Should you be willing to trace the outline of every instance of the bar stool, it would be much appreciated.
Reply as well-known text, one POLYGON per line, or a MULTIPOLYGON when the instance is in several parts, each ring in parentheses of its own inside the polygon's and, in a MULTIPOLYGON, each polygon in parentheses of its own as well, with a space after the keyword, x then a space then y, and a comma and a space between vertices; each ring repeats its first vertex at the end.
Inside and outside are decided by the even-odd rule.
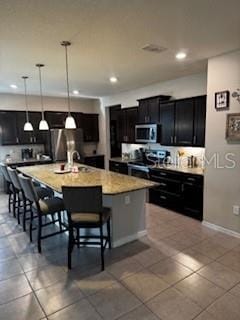
POLYGON ((41 253, 41 239, 45 239, 64 232, 68 229, 62 228, 61 213, 65 209, 64 204, 62 199, 58 197, 54 197, 49 199, 40 199, 34 187, 33 183, 31 179, 27 177, 25 177, 21 174, 19 174, 18 177, 26 198, 32 203, 31 211, 30 224, 30 241, 32 241, 33 219, 36 217, 38 220, 38 227, 37 225, 38 233, 38 252, 41 253), (55 223, 59 221, 60 231, 55 232, 42 236, 42 228, 51 224, 55 223), (58 215, 58 219, 48 222, 43 224, 42 220, 43 216, 49 215, 53 216, 56 212, 58 215), (36 212, 37 216, 34 216, 34 212, 36 212))
POLYGON ((69 230, 68 253, 68 267, 70 270, 72 266, 71 261, 71 255, 74 245, 77 244, 79 248, 82 245, 100 245, 101 249, 101 269, 104 270, 104 253, 107 243, 111 249, 110 221, 111 213, 111 208, 103 207, 102 198, 102 186, 84 187, 73 187, 63 186, 62 188, 64 204, 67 211, 69 230), (99 235, 80 235, 80 228, 88 229, 95 228, 99 228, 99 235), (107 237, 103 233, 103 227, 106 222, 107 226, 107 237), (99 241, 87 241, 89 239, 99 239, 99 241), (74 229, 76 231, 76 235, 74 238, 74 229), (83 238, 85 241, 81 241, 83 238))
POLYGON ((2 172, 4 179, 8 185, 9 186, 8 190, 9 194, 8 201, 8 207, 9 213, 13 210, 13 215, 15 216, 14 206, 16 195, 14 194, 14 190, 13 185, 8 172, 6 164, 0 163, 1 172, 2 172), (12 206, 12 210, 11 208, 12 206))
MULTIPOLYGON (((17 210, 17 217, 19 225, 20 223, 20 215, 23 214, 23 230, 26 231, 26 220, 30 220, 26 216, 27 212, 31 212, 31 207, 32 203, 28 200, 26 198, 18 177, 18 174, 16 170, 11 168, 12 167, 8 167, 7 170, 13 185, 13 188, 16 195, 16 200, 14 206, 14 210, 18 209, 17 210)), ((49 188, 45 188, 40 186, 38 183, 36 184, 33 182, 34 187, 36 191, 36 192, 41 199, 48 197, 53 197, 53 191, 49 188)))

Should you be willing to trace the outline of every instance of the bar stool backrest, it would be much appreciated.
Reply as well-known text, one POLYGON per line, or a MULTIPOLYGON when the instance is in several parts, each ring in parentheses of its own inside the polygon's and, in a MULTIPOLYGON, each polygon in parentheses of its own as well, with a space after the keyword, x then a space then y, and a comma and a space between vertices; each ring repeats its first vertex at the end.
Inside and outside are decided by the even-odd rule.
POLYGON ((101 213, 103 208, 102 199, 102 186, 79 187, 75 187, 63 186, 62 189, 63 194, 63 198, 66 210, 70 213, 101 213))
POLYGON ((7 167, 5 164, 1 163, 0 162, 0 167, 4 178, 7 182, 12 183, 11 179, 8 172, 7 167))
POLYGON ((7 167, 8 173, 15 189, 18 189, 16 190, 20 191, 22 190, 18 176, 17 172, 16 170, 11 168, 12 167, 8 167, 8 169, 7 167))
POLYGON ((28 200, 37 204, 38 204, 39 198, 36 192, 31 178, 26 177, 21 174, 18 175, 20 183, 20 184, 23 190, 25 196, 28 200))

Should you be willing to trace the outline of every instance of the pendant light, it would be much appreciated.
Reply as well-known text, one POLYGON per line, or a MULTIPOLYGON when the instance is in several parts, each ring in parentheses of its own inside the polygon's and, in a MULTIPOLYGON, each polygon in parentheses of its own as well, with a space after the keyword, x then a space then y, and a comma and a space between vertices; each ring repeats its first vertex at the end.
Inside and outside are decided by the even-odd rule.
POLYGON ((36 64, 36 68, 37 66, 39 70, 39 78, 40 90, 41 106, 41 110, 42 118, 39 124, 39 130, 49 130, 49 126, 47 122, 44 118, 44 112, 43 103, 42 86, 42 85, 41 68, 44 67, 44 64, 36 64))
POLYGON ((74 119, 71 114, 70 109, 70 101, 69 84, 68 66, 68 53, 67 48, 72 44, 68 41, 63 41, 62 40, 61 45, 65 47, 65 51, 66 67, 66 77, 67 93, 68 111, 68 115, 65 122, 65 128, 68 129, 76 129, 76 123, 74 119))
POLYGON ((26 123, 24 125, 24 131, 33 131, 33 127, 29 120, 28 104, 27 95, 27 89, 26 80, 29 78, 26 76, 22 76, 22 78, 24 82, 25 99, 26 111, 26 123))

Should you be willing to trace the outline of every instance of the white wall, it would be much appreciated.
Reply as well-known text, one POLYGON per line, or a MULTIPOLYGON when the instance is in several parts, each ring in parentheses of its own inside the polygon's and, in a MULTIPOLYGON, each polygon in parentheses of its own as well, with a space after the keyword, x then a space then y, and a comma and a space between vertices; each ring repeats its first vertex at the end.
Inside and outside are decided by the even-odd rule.
MULTIPOLYGON (((0 93, 0 110, 25 110, 25 101, 24 95, 16 94, 6 94, 0 93)), ((94 104, 95 106, 96 99, 82 98, 72 97, 71 100, 71 111, 90 113, 94 113, 95 111, 94 104)), ((51 111, 67 111, 67 100, 64 98, 52 97, 44 96, 44 109, 51 111)), ((31 95, 28 98, 29 110, 36 111, 40 111, 41 109, 40 100, 39 96, 31 95)))
POLYGON ((230 111, 216 111, 214 107, 214 98, 215 92, 229 90, 231 93, 240 87, 240 51, 230 53, 210 59, 208 64, 207 105, 206 132, 206 156, 209 160, 214 154, 218 154, 221 166, 228 164, 224 159, 226 153, 234 153, 234 158, 236 161, 236 165, 234 169, 224 168, 218 168, 212 163, 206 166, 205 177, 204 204, 204 220, 238 232, 240 232, 240 216, 233 215, 232 210, 233 205, 240 205, 240 144, 231 144, 227 142, 225 138, 226 118, 227 113, 240 113, 240 105, 234 98, 230 98, 230 111))
MULTIPOLYGON (((155 84, 146 87, 131 91, 125 92, 119 94, 101 98, 100 100, 101 126, 102 133, 101 138, 101 142, 99 145, 99 152, 106 154, 106 161, 110 157, 109 134, 109 111, 107 107, 115 105, 120 104, 124 107, 129 107, 138 105, 137 99, 153 96, 161 94, 170 95, 176 99, 181 98, 196 96, 206 94, 207 90, 207 75, 208 74, 204 73, 193 75, 155 84)), ((105 163, 108 165, 108 162, 105 163)))
POLYGON ((124 107, 130 107, 138 105, 137 99, 149 97, 154 96, 161 94, 170 95, 177 99, 182 98, 200 95, 206 94, 207 80, 207 73, 202 73, 198 74, 180 78, 164 82, 157 83, 149 86, 131 91, 121 93, 117 95, 107 96, 109 97, 103 97, 101 101, 104 106, 110 106, 120 104, 124 107))

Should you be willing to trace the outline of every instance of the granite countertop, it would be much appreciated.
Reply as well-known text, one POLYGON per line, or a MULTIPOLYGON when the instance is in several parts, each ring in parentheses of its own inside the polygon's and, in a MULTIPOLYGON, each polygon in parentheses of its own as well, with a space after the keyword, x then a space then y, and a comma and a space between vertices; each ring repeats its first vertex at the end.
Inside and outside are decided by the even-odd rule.
POLYGON ((9 161, 3 161, 4 164, 9 165, 25 164, 26 162, 26 164, 33 163, 47 163, 53 160, 51 159, 42 159, 38 160, 35 158, 31 158, 29 159, 24 160, 22 159, 13 159, 9 161))
POLYGON ((126 160, 121 158, 123 157, 115 157, 111 158, 108 160, 112 161, 124 163, 126 163, 126 164, 131 161, 135 161, 134 159, 130 159, 126 160))
POLYGON ((194 168, 188 167, 180 166, 173 164, 167 164, 167 165, 149 166, 151 168, 161 169, 174 171, 177 172, 189 174, 202 175, 204 175, 204 168, 200 167, 192 167, 194 168))
POLYGON ((103 154, 85 154, 84 153, 83 158, 99 157, 101 157, 105 155, 103 154))
MULTIPOLYGON (((174 171, 182 173, 200 175, 204 175, 204 168, 200 167, 192 167, 194 168, 184 166, 180 166, 173 164, 164 164, 166 165, 159 164, 161 165, 153 166, 150 165, 147 167, 152 168, 156 168, 168 170, 174 171)), ((129 160, 124 160, 120 157, 113 157, 115 158, 110 158, 111 161, 114 161, 128 164, 131 161, 135 161, 131 159, 129 160)))
POLYGON ((108 171, 87 166, 83 166, 89 168, 89 172, 68 173, 62 174, 58 174, 54 173, 54 170, 59 168, 60 165, 52 164, 48 164, 46 165, 39 165, 23 167, 18 168, 19 171, 27 175, 48 186, 54 190, 60 192, 63 185, 72 186, 89 186, 102 185, 103 190, 103 194, 108 195, 114 195, 126 192, 129 192, 153 187, 158 185, 157 183, 142 179, 137 178, 108 171))

